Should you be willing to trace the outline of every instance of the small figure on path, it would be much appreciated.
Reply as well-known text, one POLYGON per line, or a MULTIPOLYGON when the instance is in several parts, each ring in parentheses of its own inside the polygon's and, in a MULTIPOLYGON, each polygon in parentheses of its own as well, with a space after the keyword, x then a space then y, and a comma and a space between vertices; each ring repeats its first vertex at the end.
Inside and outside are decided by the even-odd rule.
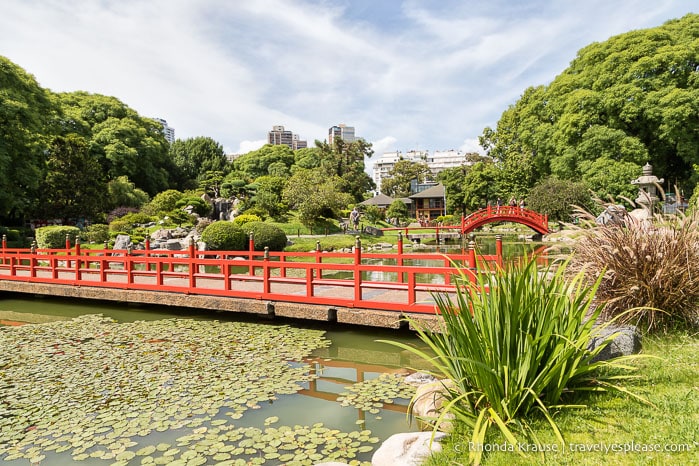
POLYGON ((360 215, 359 211, 355 207, 350 214, 350 221, 351 221, 355 231, 356 230, 357 230, 359 226, 359 221, 360 215))

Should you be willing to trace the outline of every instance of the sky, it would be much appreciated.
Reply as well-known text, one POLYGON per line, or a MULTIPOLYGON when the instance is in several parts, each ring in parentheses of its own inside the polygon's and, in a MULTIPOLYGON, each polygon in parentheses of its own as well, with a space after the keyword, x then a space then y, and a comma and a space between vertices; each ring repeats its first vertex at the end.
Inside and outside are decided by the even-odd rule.
POLYGON ((244 153, 261 147, 273 125, 283 125, 313 146, 313 140, 327 140, 328 127, 342 123, 355 127, 356 135, 372 143, 375 153, 368 166, 385 152, 417 150, 479 150, 478 137, 488 125, 494 129, 501 114, 531 86, 546 85, 567 68, 582 47, 631 30, 654 27, 699 10, 696 0, 318 0, 0 0, 0 53, 33 75, 41 86, 56 92, 84 91, 116 97, 143 116, 164 118, 180 140, 204 135, 218 141, 227 153, 244 153))

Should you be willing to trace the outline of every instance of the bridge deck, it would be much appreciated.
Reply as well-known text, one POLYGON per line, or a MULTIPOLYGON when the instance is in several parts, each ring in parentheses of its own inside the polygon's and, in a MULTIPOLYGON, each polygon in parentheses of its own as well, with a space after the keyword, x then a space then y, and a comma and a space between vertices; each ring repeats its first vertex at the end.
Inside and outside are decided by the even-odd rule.
POLYGON ((269 253, 262 257, 259 252, 210 252, 194 251, 135 251, 133 255, 107 250, 80 251, 76 250, 2 250, 0 258, 0 291, 157 304, 339 322, 390 327, 400 327, 403 316, 411 316, 430 321, 436 316, 434 293, 456 294, 452 276, 458 272, 450 261, 464 265, 466 273, 473 273, 468 267, 475 264, 475 251, 465 255, 415 254, 337 253, 269 253), (427 260, 434 260, 435 266, 414 265, 427 260), (397 265, 372 265, 377 259, 397 265))

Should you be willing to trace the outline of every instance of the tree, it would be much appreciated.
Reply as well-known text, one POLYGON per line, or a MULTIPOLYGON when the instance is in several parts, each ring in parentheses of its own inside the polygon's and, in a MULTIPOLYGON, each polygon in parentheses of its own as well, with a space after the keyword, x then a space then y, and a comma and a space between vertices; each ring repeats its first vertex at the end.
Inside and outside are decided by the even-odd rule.
POLYGON ((59 107, 52 102, 48 92, 41 88, 33 77, 4 57, 0 56, 0 217, 21 219, 36 200, 38 195, 39 185, 44 173, 44 152, 48 147, 49 135, 52 131, 53 119, 59 111, 59 107))
POLYGON ((159 193, 147 204, 141 209, 143 213, 150 215, 159 215, 174 210, 178 201, 185 197, 184 193, 177 190, 171 189, 159 193))
POLYGON ((594 160, 601 158, 623 164, 652 164, 656 173, 667 179, 676 180, 681 190, 691 193, 697 181, 692 175, 692 165, 699 162, 699 133, 693 129, 699 126, 699 57, 696 44, 699 39, 699 14, 689 14, 678 20, 672 20, 659 27, 628 32, 581 49, 571 64, 548 85, 527 89, 515 104, 503 112, 495 131, 487 127, 480 139, 483 146, 499 163, 507 163, 515 154, 525 160, 534 181, 552 174, 562 179, 577 180, 594 160))
POLYGON ((585 161, 580 164, 580 170, 582 174, 581 181, 585 183, 595 194, 599 198, 606 201, 611 199, 618 203, 618 197, 625 197, 632 200, 636 197, 638 190, 637 186, 632 185, 630 182, 640 176, 642 171, 642 167, 636 163, 611 160, 606 157, 602 157, 592 161, 585 161))
POLYGON ((288 203, 290 207, 297 210, 302 223, 310 228, 322 217, 338 217, 341 209, 348 205, 352 200, 352 196, 340 190, 341 181, 338 176, 328 177, 319 170, 298 169, 290 178, 283 192, 283 200, 288 203))
POLYGON ((261 176, 272 174, 268 171, 270 166, 274 166, 276 171, 279 171, 279 162, 289 169, 294 164, 294 153, 287 145, 276 145, 266 144, 261 148, 243 155, 237 158, 233 162, 233 168, 242 173, 251 181, 261 176))
POLYGON ((107 183, 107 201, 108 209, 113 209, 117 207, 140 207, 149 201, 149 197, 147 193, 140 189, 135 187, 134 183, 130 182, 127 176, 121 176, 112 180, 107 183))
POLYGON ((152 196, 170 187, 170 173, 177 170, 168 153, 168 144, 164 137, 161 124, 151 119, 142 117, 136 112, 114 97, 81 92, 56 94, 56 97, 65 115, 61 123, 65 131, 75 131, 89 141, 91 154, 101 165, 107 179, 115 179, 121 176, 126 176, 138 187, 152 196))
POLYGON ((93 219, 105 206, 104 198, 107 191, 107 185, 103 179, 100 165, 89 153, 87 142, 82 137, 75 135, 70 135, 66 137, 59 136, 55 137, 47 154, 46 175, 41 184, 41 194, 37 212, 40 217, 45 218, 77 219, 82 218, 93 219))
POLYGON ((220 198, 221 189, 224 178, 223 172, 219 171, 210 171, 204 173, 200 175, 199 183, 199 187, 209 194, 214 198, 220 198))
POLYGON ((432 173, 427 163, 400 159, 397 161, 388 173, 388 177, 383 179, 381 183, 381 189, 383 193, 391 197, 408 197, 411 193, 411 183, 414 179, 419 183, 424 183, 426 179, 431 177, 432 173))
POLYGON ((407 206, 404 202, 399 199, 395 199, 391 204, 386 211, 386 218, 390 219, 395 218, 400 222, 405 221, 409 216, 409 210, 407 206))
POLYGON ((537 184, 530 192, 527 199, 528 208, 540 213, 548 215, 549 220, 571 222, 575 205, 585 208, 592 208, 592 199, 589 191, 586 185, 580 182, 572 182, 568 180, 561 180, 553 177, 549 177, 537 184))
POLYGON ((340 179, 339 186, 340 190, 351 195, 355 202, 363 201, 365 193, 374 189, 375 185, 373 181, 365 171, 364 159, 372 156, 373 152, 371 144, 361 139, 353 142, 347 143, 341 139, 337 139, 332 147, 329 143, 315 141, 320 157, 320 167, 329 178, 335 176, 340 179))
POLYGON ((219 171, 225 173, 229 170, 229 163, 222 146, 211 138, 201 136, 184 140, 179 139, 170 145, 169 154, 178 170, 177 186, 181 190, 192 189, 198 185, 198 181, 206 172, 219 171))
POLYGON ((277 176, 261 176, 254 181, 257 187, 253 200, 255 207, 262 210, 269 216, 273 218, 278 218, 283 212, 287 210, 287 206, 282 200, 282 196, 286 182, 285 178, 277 176))

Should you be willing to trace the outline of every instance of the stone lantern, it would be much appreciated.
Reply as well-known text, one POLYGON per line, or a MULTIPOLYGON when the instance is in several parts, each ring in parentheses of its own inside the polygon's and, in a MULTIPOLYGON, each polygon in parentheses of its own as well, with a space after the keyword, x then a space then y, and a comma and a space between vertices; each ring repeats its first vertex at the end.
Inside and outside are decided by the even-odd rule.
POLYGON ((651 214, 653 210, 653 205, 659 201, 657 189, 664 181, 662 178, 658 178, 652 174, 652 166, 648 163, 642 167, 642 176, 630 182, 639 187, 638 196, 634 202, 638 205, 644 207, 651 214))

